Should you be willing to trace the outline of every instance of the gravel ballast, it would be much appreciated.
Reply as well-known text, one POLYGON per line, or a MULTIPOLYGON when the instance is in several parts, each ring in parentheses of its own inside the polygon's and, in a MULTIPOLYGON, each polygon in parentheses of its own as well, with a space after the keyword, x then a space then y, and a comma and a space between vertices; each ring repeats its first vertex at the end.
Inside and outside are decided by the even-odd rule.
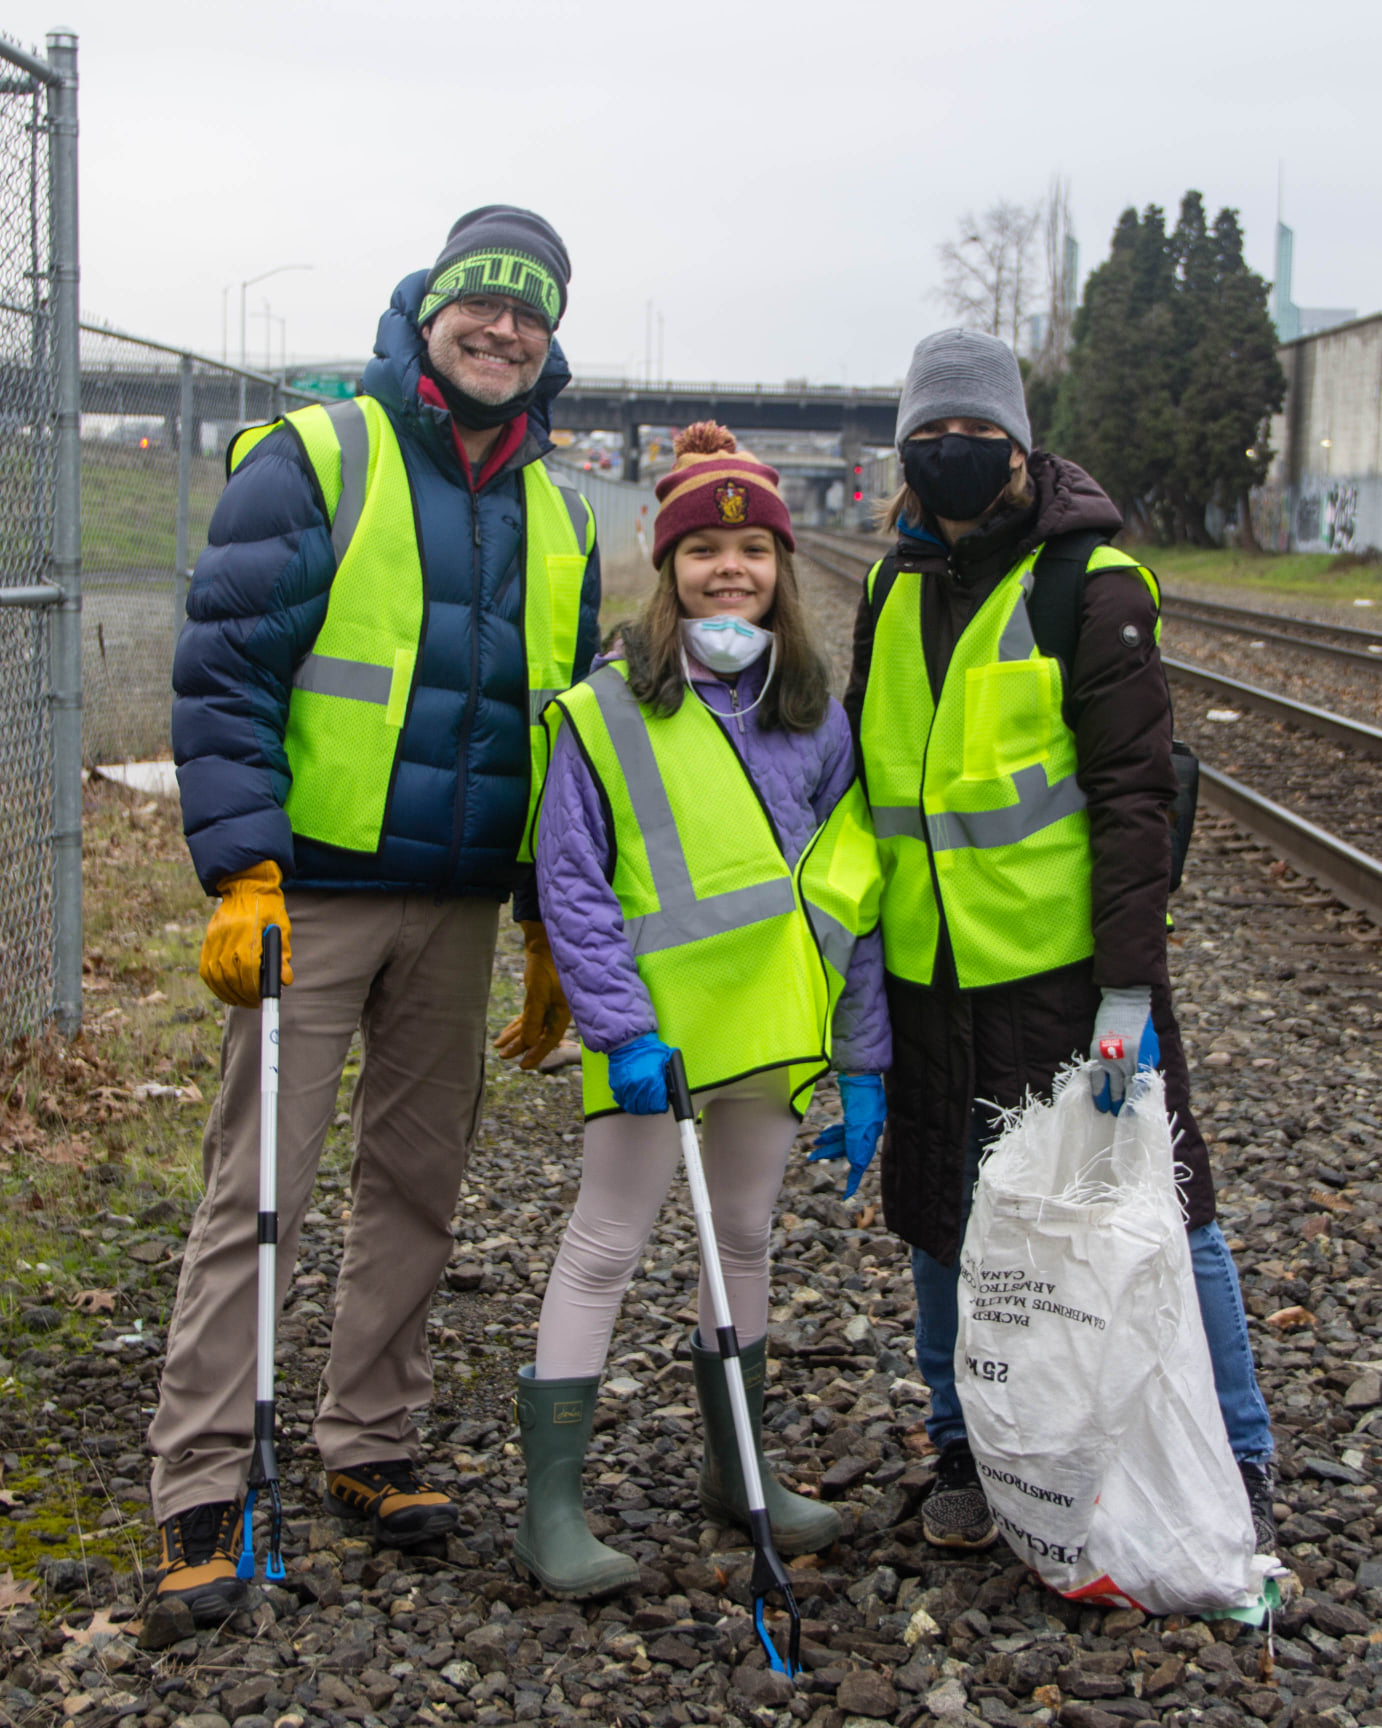
MULTIPOLYGON (((594 1529, 640 1563, 640 1588, 604 1604, 552 1602, 517 1577, 508 1554, 524 1491, 509 1402, 515 1369, 530 1358, 543 1285, 576 1191, 580 1145, 578 1069, 533 1077, 491 1096, 455 1222, 456 1246, 430 1320, 438 1397, 425 1422, 429 1469, 462 1503, 462 1533, 433 1556, 374 1553, 357 1526, 322 1515, 310 1423, 349 1200, 342 1176, 320 1183, 281 1328, 281 1458, 288 1520, 285 1584, 252 1587, 249 1609, 218 1630, 199 1630, 144 1598, 135 1532, 128 1571, 54 1555, 34 1601, 0 1617, 0 1721, 304 1728, 522 1722, 842 1728, 972 1721, 1108 1728, 1131 1722, 1333 1728, 1382 1723, 1382 1292, 1377 1251, 1382 1142, 1382 940, 1377 929, 1281 867, 1222 819, 1203 813, 1175 910, 1172 956, 1196 1105, 1214 1156, 1222 1221, 1241 1272, 1254 1347, 1279 1440, 1282 1555, 1301 1585, 1269 1637, 1259 1629, 1071 1604, 1047 1592, 1002 1545, 980 1556, 942 1556, 922 1542, 917 1507, 930 1477, 926 1392, 911 1358, 913 1299, 906 1253, 878 1217, 876 1169, 847 1208, 838 1166, 806 1164, 808 1139, 839 1111, 834 1087, 822 1087, 789 1167, 775 1230, 766 1439, 777 1470, 840 1507, 847 1533, 831 1552, 794 1563, 807 1669, 794 1688, 767 1670, 747 1616, 748 1547, 702 1519, 695 1496, 700 1434, 687 1352, 699 1263, 684 1182, 675 1183, 617 1325, 584 1482, 594 1529)), ((29 1310, 29 1346, 7 1364, 24 1397, 25 1431, 2 1441, 120 1502, 146 1497, 143 1446, 181 1247, 180 1220, 152 1219, 129 1232, 130 1252, 150 1255, 138 1329, 124 1315, 79 1356, 48 1342, 40 1304, 29 1310)), ((806 574, 831 639, 847 642, 853 599, 806 574)), ((498 965, 520 973, 521 949, 508 935, 498 965)))

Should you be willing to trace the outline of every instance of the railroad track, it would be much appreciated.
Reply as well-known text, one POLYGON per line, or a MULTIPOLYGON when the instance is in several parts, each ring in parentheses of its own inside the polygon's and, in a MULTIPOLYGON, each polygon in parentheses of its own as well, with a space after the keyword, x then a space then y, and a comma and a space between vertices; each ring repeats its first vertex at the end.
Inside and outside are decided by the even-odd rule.
POLYGON ((1161 611, 1164 617, 1281 646, 1312 655, 1326 655, 1382 673, 1382 633, 1364 629, 1202 600, 1166 593, 1161 611))
MULTIPOLYGON (((1326 655, 1382 673, 1382 632, 1196 598, 1163 590, 1162 617, 1289 648, 1307 654, 1326 655)), ((888 550, 888 542, 877 536, 817 530, 799 532, 798 538, 814 559, 841 576, 855 577, 861 564, 865 570, 888 550)))
MULTIPOLYGON (((1210 727, 1225 709, 1208 710, 1194 727, 1192 741, 1201 755, 1201 795, 1294 867, 1379 923, 1382 918, 1382 830, 1377 823, 1382 807, 1382 775, 1372 765, 1382 761, 1382 730, 1164 655, 1167 674, 1177 688, 1220 703, 1235 716, 1244 710, 1263 717, 1275 731, 1250 771, 1273 788, 1283 779, 1293 800, 1329 809, 1331 826, 1266 794, 1214 761, 1221 745, 1210 727), (1328 743, 1336 751, 1333 763, 1302 765, 1299 739, 1293 749, 1283 751, 1281 741, 1292 733, 1328 743), (1363 846, 1331 830, 1335 808, 1351 828, 1367 837, 1363 846), (1283 768, 1282 756, 1293 757, 1283 768)), ((797 535, 803 552, 836 576, 857 584, 888 547, 880 539, 806 530, 797 535)), ((1382 660, 1357 647, 1346 650, 1349 657, 1375 668, 1382 660)), ((1382 638, 1365 631, 1350 631, 1349 635, 1382 644, 1382 638)), ((1290 620, 1322 631, 1347 629, 1290 620)), ((1178 708, 1178 731, 1185 731, 1185 707, 1178 708)), ((1281 636, 1253 629, 1251 633, 1269 641, 1281 636)), ((1297 648, 1303 643, 1292 636, 1282 644, 1297 648)), ((1272 617, 1276 615, 1245 613, 1248 618, 1272 617)))

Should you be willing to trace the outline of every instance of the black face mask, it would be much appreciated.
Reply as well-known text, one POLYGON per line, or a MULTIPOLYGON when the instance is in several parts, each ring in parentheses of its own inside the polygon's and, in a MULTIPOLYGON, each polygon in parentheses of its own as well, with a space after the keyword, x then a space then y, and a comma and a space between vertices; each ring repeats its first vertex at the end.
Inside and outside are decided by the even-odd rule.
POLYGON ((500 404, 484 403, 466 393, 433 368, 429 358, 424 354, 421 361, 421 371, 437 385, 453 417, 465 428, 476 431, 497 429, 527 410, 536 395, 537 384, 500 404))
POLYGON ((901 458, 905 481, 932 515, 954 522, 975 521, 996 499, 1009 480, 1012 440, 948 433, 940 437, 907 441, 902 447, 901 458))

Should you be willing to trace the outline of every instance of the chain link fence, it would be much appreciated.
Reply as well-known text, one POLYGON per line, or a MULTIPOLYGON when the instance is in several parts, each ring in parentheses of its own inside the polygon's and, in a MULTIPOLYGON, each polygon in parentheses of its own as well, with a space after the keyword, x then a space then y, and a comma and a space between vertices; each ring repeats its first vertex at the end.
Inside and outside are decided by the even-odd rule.
MULTIPOLYGON (((76 96, 49 64, 0 40, 0 1043, 38 1028, 72 986, 71 965, 59 966, 58 925, 70 926, 72 909, 58 907, 59 839, 72 799, 59 799, 55 735, 56 697, 76 694, 64 686, 60 612, 64 594, 55 566, 54 541, 60 462, 62 310, 55 266, 54 226, 70 175, 59 171, 49 152, 64 148, 62 95, 76 96)), ((70 145, 75 156, 75 112, 70 145)))
POLYGON ((238 424, 267 420, 319 397, 279 385, 272 379, 101 327, 81 326, 81 452, 83 605, 83 759, 90 765, 155 757, 168 754, 172 659, 192 565, 206 541, 209 518, 224 486, 226 445, 238 424))

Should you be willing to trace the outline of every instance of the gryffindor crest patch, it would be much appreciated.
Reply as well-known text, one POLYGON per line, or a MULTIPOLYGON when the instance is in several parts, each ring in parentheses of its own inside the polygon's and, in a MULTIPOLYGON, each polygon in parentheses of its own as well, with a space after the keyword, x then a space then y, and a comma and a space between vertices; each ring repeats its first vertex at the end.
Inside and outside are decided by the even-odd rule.
POLYGON ((713 496, 720 520, 725 525, 742 525, 746 520, 748 508, 748 493, 745 487, 731 479, 723 482, 715 488, 713 496))

